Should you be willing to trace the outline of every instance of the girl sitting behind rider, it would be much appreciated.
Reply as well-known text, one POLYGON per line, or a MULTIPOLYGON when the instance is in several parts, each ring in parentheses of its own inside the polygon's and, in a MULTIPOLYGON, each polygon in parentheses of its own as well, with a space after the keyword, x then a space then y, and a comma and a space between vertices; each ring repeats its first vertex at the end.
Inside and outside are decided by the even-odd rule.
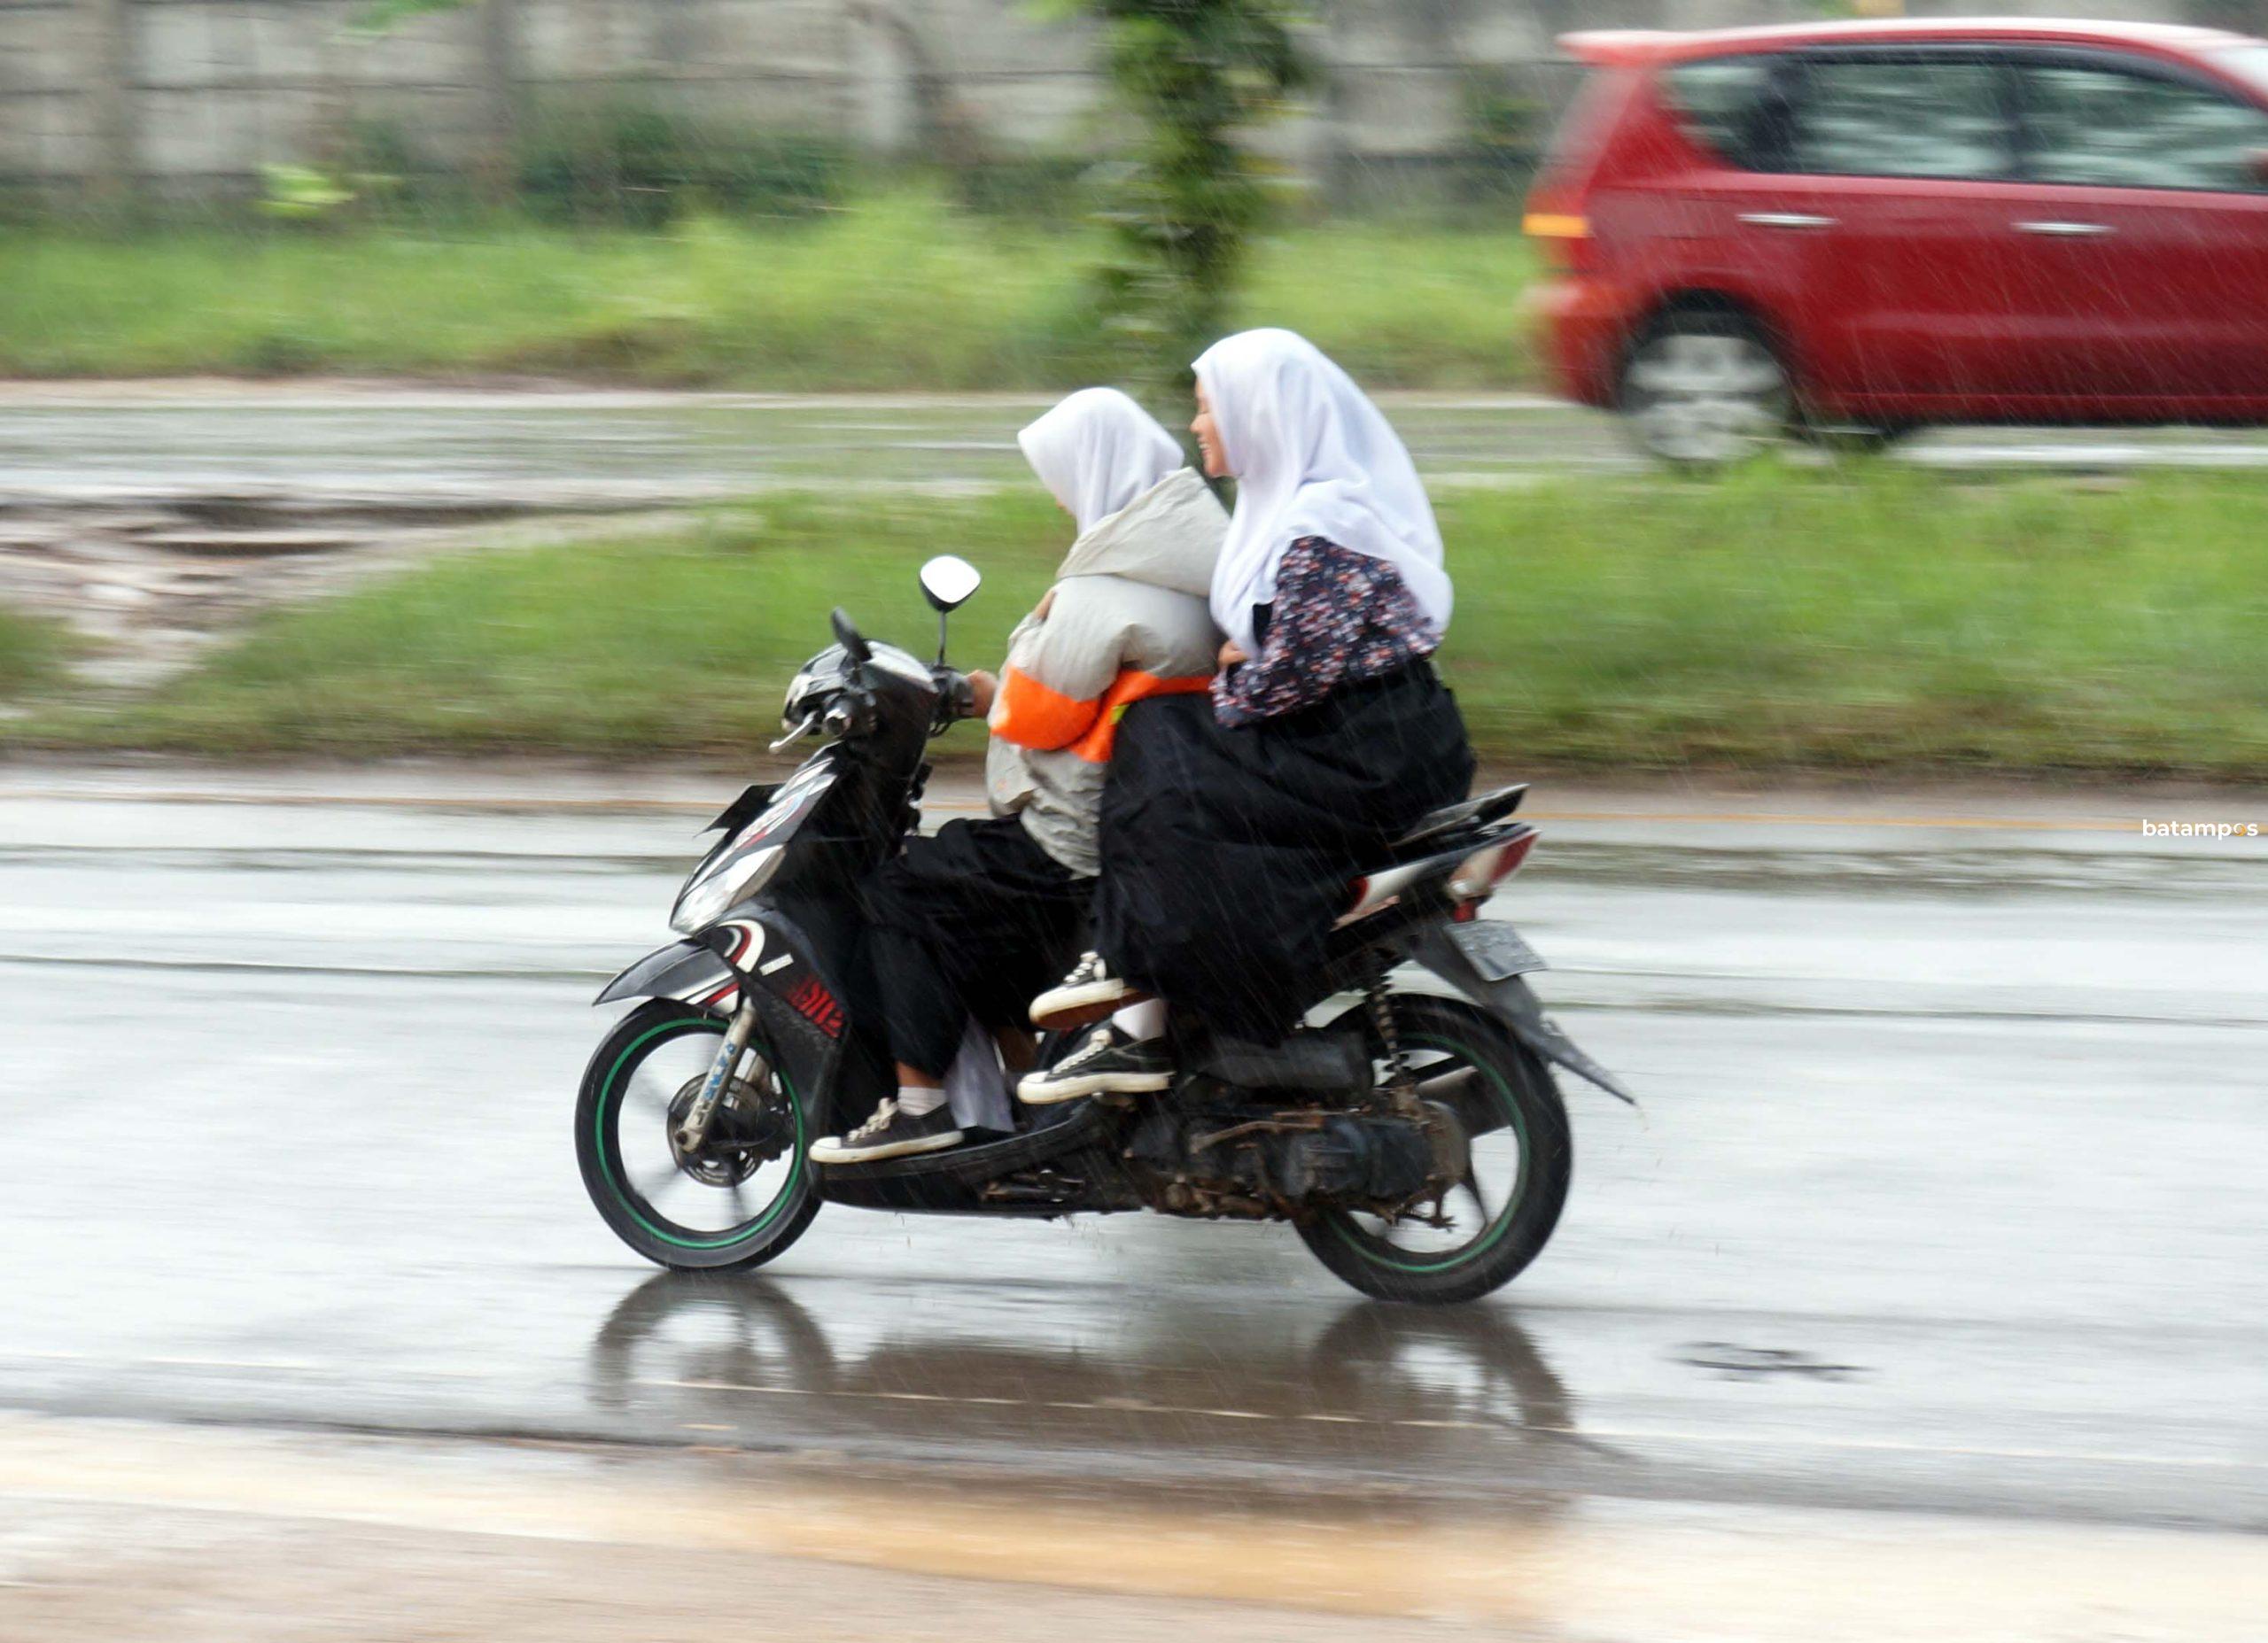
MULTIPOLYGON (((1227 636, 1210 697, 1158 701, 1128 717, 1104 802, 1099 836, 1110 864, 1097 897, 1095 952, 1031 1008, 1041 1027, 1073 1027, 1152 994, 1165 999, 1182 1025, 1272 1043, 1311 1005, 1331 928, 1348 903, 1349 880, 1384 859, 1392 841, 1432 810, 1465 797, 1474 766, 1460 713, 1429 662, 1447 627, 1453 597, 1435 518, 1408 452, 1384 416, 1335 363, 1293 332, 1264 329, 1228 337, 1196 360, 1198 435, 1208 474, 1238 479, 1235 515, 1211 585, 1211 612, 1227 636)), ((1152 1088, 1164 1051, 1119 1021, 1018 1089, 1027 1103, 1152 1088)))
MULTIPOLYGON (((820 1164, 859 1163, 948 1148, 962 1141, 943 1086, 970 1018, 995 1032, 1022 1027, 1031 996, 1079 953, 1100 860, 1097 830, 1103 781, 1123 709, 1149 696, 1205 691, 1212 679, 1220 639, 1207 602, 1228 518, 1171 437, 1127 395, 1107 388, 1076 392, 1020 432, 1019 442, 1035 472, 1079 527, 1047 595, 1011 636, 1006 664, 990 701, 987 777, 990 819, 951 821, 933 836, 916 836, 869 884, 871 958, 897 1077, 897 1091, 858 1130, 814 1143, 811 1156, 820 1164)), ((1136 1015, 1133 1035, 1154 1041, 1160 1027, 1136 1015)), ((1161 1064, 1144 1089, 1164 1089, 1170 1071, 1161 1064)), ((982 710, 990 680, 973 674, 982 710)))

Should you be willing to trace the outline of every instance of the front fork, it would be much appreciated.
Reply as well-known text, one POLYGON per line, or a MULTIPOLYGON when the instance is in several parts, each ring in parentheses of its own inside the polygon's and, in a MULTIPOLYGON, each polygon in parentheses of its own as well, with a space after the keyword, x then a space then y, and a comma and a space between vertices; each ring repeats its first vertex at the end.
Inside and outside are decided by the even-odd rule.
POLYGON ((757 1023, 757 1011, 752 988, 743 988, 742 1005, 734 1015, 701 1093, 686 1115, 674 1137, 681 1155, 695 1155, 703 1143, 718 1104, 753 1035, 757 1023))

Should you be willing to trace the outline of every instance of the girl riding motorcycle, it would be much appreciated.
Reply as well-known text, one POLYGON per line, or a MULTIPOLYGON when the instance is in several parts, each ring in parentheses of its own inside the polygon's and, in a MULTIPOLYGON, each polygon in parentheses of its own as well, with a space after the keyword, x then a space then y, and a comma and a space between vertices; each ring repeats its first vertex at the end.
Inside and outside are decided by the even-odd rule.
MULTIPOLYGON (((1014 632, 990 708, 987 780, 991 818, 951 822, 934 835, 914 836, 870 885, 871 956, 897 1071, 897 1092, 856 1131, 815 1143, 810 1155, 819 1164, 855 1164, 947 1149, 964 1140, 944 1089, 970 1018, 994 1032, 1021 1027, 1031 996, 1077 953, 1099 864, 1097 815, 1120 712, 1146 697, 1207 688, 1219 641, 1206 604, 1227 517, 1176 442, 1126 394, 1106 388, 1076 392, 1022 430, 1018 440, 1036 473, 1079 527, 1052 589, 1014 632)), ((1164 1089, 1171 1069, 1159 1065, 1141 1088, 1164 1089)), ((1155 1035, 1137 1016, 1137 1035, 1155 1035)))

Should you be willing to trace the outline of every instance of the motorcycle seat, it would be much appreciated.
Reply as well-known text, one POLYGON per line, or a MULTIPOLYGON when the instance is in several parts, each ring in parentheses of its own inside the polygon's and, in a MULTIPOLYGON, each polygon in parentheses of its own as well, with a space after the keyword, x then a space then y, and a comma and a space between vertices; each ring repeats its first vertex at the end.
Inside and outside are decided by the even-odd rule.
POLYGON ((1446 846, 1446 842, 1464 833, 1475 832, 1516 811, 1529 788, 1526 782, 1505 787, 1430 812, 1391 845, 1392 857, 1399 863, 1446 846))

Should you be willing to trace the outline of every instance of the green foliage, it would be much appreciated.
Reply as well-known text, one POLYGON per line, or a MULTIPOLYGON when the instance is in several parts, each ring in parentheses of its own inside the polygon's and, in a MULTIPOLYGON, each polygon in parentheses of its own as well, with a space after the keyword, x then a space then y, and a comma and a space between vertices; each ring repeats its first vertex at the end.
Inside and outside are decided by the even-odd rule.
MULTIPOLYGON (((1111 374, 1099 346, 1089 267, 1106 239, 1099 228, 971 215, 928 190, 902 189, 862 197, 806 222, 687 216, 664 231, 543 226, 513 219, 417 218, 376 225, 355 214, 323 235, 216 230, 121 237, 43 229, 0 235, 0 374, 38 376, 312 371, 414 374, 543 372, 617 381, 787 390, 1063 389, 1111 374), (402 324, 404 292, 416 293, 417 323, 402 324)), ((1256 241, 1243 294, 1227 322, 1260 317, 1301 329, 1373 383, 1459 387, 1525 384, 1531 359, 1518 299, 1534 267, 1526 241, 1501 225, 1471 233, 1342 221, 1256 241), (1382 311, 1373 293, 1390 283, 1396 301, 1382 311)))
MULTIPOLYGON (((915 569, 946 540, 987 571, 981 599, 953 619, 953 652, 967 664, 997 661, 1011 624, 1037 600, 1062 549, 1060 513, 1035 486, 1007 496, 951 504, 902 496, 778 496, 676 534, 473 554, 266 619, 244 640, 122 719, 78 721, 79 738, 254 753, 532 748, 743 757, 778 734, 779 699, 796 663, 827 642, 827 611, 841 603, 873 638, 933 645, 936 618, 919 593, 915 569)), ((955 733, 944 748, 980 745, 974 729, 955 733)))
POLYGON ((353 19, 355 27, 369 34, 383 34, 403 23, 425 15, 462 10, 479 0, 369 0, 353 19))
POLYGON ((518 191, 529 212, 548 221, 658 228, 695 209, 734 215, 807 217, 840 200, 850 164, 842 145, 822 138, 722 127, 645 108, 614 106, 553 115, 541 123, 520 163, 518 191))
POLYGON ((970 210, 987 215, 1014 218, 1055 225, 1077 222, 1087 214, 1097 167, 1084 156, 1043 154, 1005 159, 986 157, 952 168, 951 181, 957 200, 970 210))
POLYGON ((58 675, 72 647, 63 629, 55 624, 0 608, 0 698, 14 697, 50 684, 58 675))
POLYGON ((1250 233, 1262 221, 1269 203, 1264 174, 1243 144, 1251 128, 1276 115, 1309 74, 1293 32, 1293 6, 1284 0, 1053 0, 1057 12, 1091 15, 1101 21, 1109 70, 1121 99, 1139 117, 1142 136, 1105 209, 1116 249, 1101 275, 1107 326, 1132 379, 1159 389, 1187 383, 1187 360, 1224 329, 1250 233))
MULTIPOLYGON (((2054 770, 2268 777, 2268 485, 2256 476, 2169 475, 2105 492, 2054 484, 1963 485, 1907 469, 1821 476, 1766 468, 1700 483, 1588 477, 1514 490, 1445 490, 1437 500, 1459 600, 1443 661, 1483 756, 1523 769, 1550 763, 1621 771, 1694 766, 2054 770)), ((64 732, 78 740, 221 751, 347 752, 522 748, 742 759, 774 732, 779 694, 797 662, 825 641, 826 610, 841 602, 872 635, 920 646, 932 628, 913 579, 920 562, 946 541, 985 570, 988 585, 954 621, 954 655, 965 664, 996 661, 1008 627, 1044 588, 1068 537, 1065 523, 1035 485, 954 501, 895 493, 776 496, 685 532, 470 555, 268 617, 244 640, 119 717, 79 719, 64 732)), ((964 729, 939 750, 972 756, 982 739, 964 729)))
POLYGON ((1528 186, 1550 114, 1542 99, 1510 78, 1503 69, 1473 69, 1467 72, 1462 89, 1467 146, 1472 171, 1472 191, 1487 198, 1522 196, 1528 186))
POLYGON ((280 221, 311 224, 334 221, 348 213, 382 202, 400 190, 401 180, 397 174, 368 171, 332 172, 313 167, 272 163, 262 166, 263 191, 258 205, 264 213, 280 221))

